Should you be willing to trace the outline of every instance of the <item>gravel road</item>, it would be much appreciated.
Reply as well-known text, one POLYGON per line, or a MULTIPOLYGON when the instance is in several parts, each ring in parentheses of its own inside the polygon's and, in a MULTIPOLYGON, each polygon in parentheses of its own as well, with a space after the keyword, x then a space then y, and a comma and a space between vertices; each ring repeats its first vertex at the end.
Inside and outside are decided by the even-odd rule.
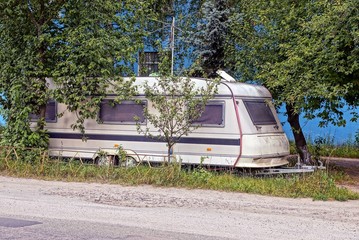
POLYGON ((125 186, 91 183, 77 183, 46 181, 0 177, 0 239, 274 239, 278 240, 285 239, 359 239, 359 201, 338 202, 332 201, 325 202, 308 199, 291 199, 236 193, 232 193, 203 190, 193 190, 170 188, 156 188, 148 186, 129 187, 125 186), (30 221, 37 223, 28 226, 14 227, 9 222, 18 220, 30 221))

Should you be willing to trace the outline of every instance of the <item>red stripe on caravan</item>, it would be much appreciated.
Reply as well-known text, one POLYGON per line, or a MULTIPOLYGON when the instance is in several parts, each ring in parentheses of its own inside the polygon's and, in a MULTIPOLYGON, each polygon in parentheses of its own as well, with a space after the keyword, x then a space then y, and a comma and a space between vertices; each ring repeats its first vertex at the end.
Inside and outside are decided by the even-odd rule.
POLYGON ((234 94, 232 90, 226 83, 222 82, 220 83, 224 84, 230 90, 233 103, 233 105, 235 109, 236 116, 237 122, 239 129, 240 138, 241 144, 239 146, 239 154, 236 161, 235 162, 233 166, 234 167, 236 167, 236 165, 238 162, 242 154, 242 153, 243 138, 242 140, 243 135, 241 125, 240 116, 238 110, 238 108, 234 94))

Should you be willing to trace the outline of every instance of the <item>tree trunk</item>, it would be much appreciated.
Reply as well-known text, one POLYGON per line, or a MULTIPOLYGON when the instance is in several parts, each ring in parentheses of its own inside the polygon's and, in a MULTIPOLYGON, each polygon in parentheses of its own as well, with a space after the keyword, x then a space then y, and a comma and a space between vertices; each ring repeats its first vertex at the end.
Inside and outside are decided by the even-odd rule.
POLYGON ((289 104, 286 104, 286 108, 288 119, 288 121, 291 127, 295 142, 296 146, 296 148, 300 156, 301 162, 305 164, 312 164, 311 154, 310 153, 307 146, 306 140, 301 128, 299 118, 299 114, 295 112, 293 105, 289 104))
POLYGON ((168 153, 167 151, 168 162, 170 165, 171 161, 171 155, 173 154, 172 149, 173 151, 172 147, 174 146, 169 144, 171 143, 168 143, 168 153))

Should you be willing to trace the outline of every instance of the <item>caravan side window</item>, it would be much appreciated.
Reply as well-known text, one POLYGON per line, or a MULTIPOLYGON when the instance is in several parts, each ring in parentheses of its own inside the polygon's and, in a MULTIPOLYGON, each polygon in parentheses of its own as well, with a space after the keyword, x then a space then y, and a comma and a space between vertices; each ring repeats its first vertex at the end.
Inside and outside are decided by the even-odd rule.
POLYGON ((208 102, 205 107, 205 109, 201 116, 197 119, 193 121, 194 126, 195 125, 199 125, 211 127, 219 126, 223 127, 224 125, 224 102, 208 102))
POLYGON ((275 125, 277 124, 274 116, 270 107, 269 106, 270 103, 263 99, 259 99, 255 100, 243 100, 245 106, 247 110, 254 125, 275 125))
POLYGON ((115 101, 107 99, 102 101, 100 105, 99 120, 104 123, 132 124, 136 124, 136 118, 141 123, 145 122, 144 112, 144 108, 146 104, 145 100, 139 103, 132 101, 124 101, 119 104, 114 102, 115 101))
MULTIPOLYGON (((48 122, 56 122, 57 120, 57 105, 56 101, 52 100, 49 100, 47 103, 45 117, 45 121, 48 122)), ((36 121, 39 119, 39 115, 35 114, 31 114, 29 115, 30 121, 36 121)))

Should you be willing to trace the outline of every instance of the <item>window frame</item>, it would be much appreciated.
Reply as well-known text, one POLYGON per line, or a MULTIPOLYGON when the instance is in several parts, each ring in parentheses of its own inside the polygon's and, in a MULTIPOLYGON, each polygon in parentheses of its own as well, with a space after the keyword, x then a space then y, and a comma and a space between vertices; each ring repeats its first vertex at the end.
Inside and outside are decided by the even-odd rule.
MULTIPOLYGON (((109 101, 107 102, 114 101, 114 99, 106 98, 105 100, 104 98, 100 104, 98 113, 97 117, 97 121, 99 124, 114 125, 137 125, 137 121, 133 120, 134 121, 103 121, 101 118, 101 104, 105 101, 109 101)), ((138 99, 139 103, 138 104, 136 100, 129 100, 121 101, 121 103, 114 103, 119 105, 126 104, 131 105, 129 104, 136 105, 141 105, 143 108, 143 114, 145 109, 148 105, 148 101, 144 99, 138 99)), ((138 123, 141 125, 145 125, 147 124, 147 120, 144 114, 143 115, 143 121, 138 123)))
MULTIPOLYGON (((45 122, 48 123, 56 123, 58 119, 57 115, 58 109, 58 105, 57 101, 56 101, 52 99, 48 101, 46 105, 48 105, 50 103, 54 103, 54 113, 55 113, 53 121, 52 119, 46 119, 46 112, 45 115, 45 122)), ((40 119, 39 115, 31 113, 29 115, 29 121, 32 122, 36 122, 40 119)), ((46 111, 48 110, 48 106, 46 106, 46 111)))
MULTIPOLYGON (((211 100, 206 103, 206 107, 208 105, 218 105, 222 106, 222 114, 221 119, 222 117, 222 123, 220 124, 206 124, 196 123, 194 122, 190 125, 203 127, 218 128, 224 128, 225 126, 225 115, 226 105, 225 101, 215 100, 211 100)), ((201 116, 197 119, 198 120, 201 116)))
POLYGON ((270 105, 267 103, 271 101, 267 101, 270 99, 244 99, 242 100, 246 110, 254 126, 263 126, 278 125, 277 120, 270 105), (246 104, 249 103, 254 103, 252 102, 261 103, 262 103, 266 105, 273 119, 273 121, 269 121, 263 122, 253 121, 255 120, 255 116, 254 116, 252 111, 249 111, 250 107, 246 104))

